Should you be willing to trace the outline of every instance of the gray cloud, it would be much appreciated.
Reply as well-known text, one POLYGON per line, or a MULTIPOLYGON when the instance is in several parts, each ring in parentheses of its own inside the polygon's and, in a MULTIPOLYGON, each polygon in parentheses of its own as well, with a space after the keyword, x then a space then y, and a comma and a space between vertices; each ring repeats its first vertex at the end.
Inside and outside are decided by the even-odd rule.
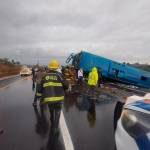
POLYGON ((149 42, 150 36, 150 16, 149 18, 150 10, 150 2, 147 0, 125 0, 127 1, 113 0, 108 1, 100 0, 81 0, 83 1, 75 0, 25 0, 15 0, 11 1, 7 0, 1 0, 0 9, 0 56, 12 58, 19 60, 24 63, 36 63, 38 59, 42 63, 47 63, 48 60, 54 57, 59 59, 62 63, 71 52, 78 52, 84 49, 96 54, 116 60, 123 61, 149 63, 150 54, 149 50, 150 46, 149 42))

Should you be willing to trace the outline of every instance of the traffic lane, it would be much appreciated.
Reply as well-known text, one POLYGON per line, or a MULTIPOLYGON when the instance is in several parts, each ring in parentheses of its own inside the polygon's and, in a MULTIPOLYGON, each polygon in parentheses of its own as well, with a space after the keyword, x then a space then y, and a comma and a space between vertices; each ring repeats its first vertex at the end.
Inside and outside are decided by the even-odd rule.
POLYGON ((5 78, 2 80, 0 80, 0 88, 5 86, 9 84, 14 82, 15 81, 19 79, 20 79, 22 78, 18 75, 14 76, 13 76, 9 78, 5 78))
POLYGON ((63 142, 61 134, 54 135, 52 131, 53 131, 50 125, 48 109, 45 109, 44 113, 44 117, 40 112, 40 108, 36 109, 32 108, 32 103, 34 95, 34 92, 32 92, 32 85, 31 78, 24 78, 26 79, 19 81, 21 82, 16 82, 4 89, 0 89, 0 128, 4 128, 4 133, 0 135, 0 149, 5 150, 13 150, 11 149, 20 150, 30 150, 28 149, 37 150, 44 150, 49 149, 53 147, 54 150, 62 150, 64 149, 63 142))
POLYGON ((83 95, 78 94, 65 96, 67 97, 66 98, 64 105, 64 114, 68 127, 71 136, 75 149, 76 150, 92 150, 90 149, 99 150, 103 150, 105 149, 110 150, 114 150, 115 148, 114 127, 113 128, 114 109, 116 105, 116 101, 118 101, 117 97, 114 97, 105 93, 101 93, 95 103, 94 103, 87 97, 83 95))

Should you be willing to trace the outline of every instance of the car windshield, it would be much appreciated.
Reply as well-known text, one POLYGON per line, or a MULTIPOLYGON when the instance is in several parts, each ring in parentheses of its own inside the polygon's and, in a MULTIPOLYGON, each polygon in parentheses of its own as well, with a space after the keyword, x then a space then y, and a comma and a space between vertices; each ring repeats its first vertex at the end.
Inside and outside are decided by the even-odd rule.
POLYGON ((28 71, 30 69, 26 68, 23 68, 22 71, 28 71))

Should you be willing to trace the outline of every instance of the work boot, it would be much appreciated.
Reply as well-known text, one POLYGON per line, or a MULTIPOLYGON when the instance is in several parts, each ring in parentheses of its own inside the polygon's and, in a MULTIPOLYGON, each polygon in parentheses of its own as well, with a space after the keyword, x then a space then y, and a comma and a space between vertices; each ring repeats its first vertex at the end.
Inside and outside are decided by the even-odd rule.
POLYGON ((35 107, 38 105, 36 104, 38 103, 34 102, 31 104, 35 107))

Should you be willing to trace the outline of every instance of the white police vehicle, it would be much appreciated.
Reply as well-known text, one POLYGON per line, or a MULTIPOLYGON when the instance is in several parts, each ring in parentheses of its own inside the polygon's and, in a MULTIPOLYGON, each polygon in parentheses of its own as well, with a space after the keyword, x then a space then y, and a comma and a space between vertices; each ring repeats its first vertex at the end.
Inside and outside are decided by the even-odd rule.
POLYGON ((120 119, 118 120, 117 124, 116 133, 115 131, 116 146, 117 150, 150 150, 150 94, 148 94, 144 97, 132 96, 128 98, 123 108, 120 119))

